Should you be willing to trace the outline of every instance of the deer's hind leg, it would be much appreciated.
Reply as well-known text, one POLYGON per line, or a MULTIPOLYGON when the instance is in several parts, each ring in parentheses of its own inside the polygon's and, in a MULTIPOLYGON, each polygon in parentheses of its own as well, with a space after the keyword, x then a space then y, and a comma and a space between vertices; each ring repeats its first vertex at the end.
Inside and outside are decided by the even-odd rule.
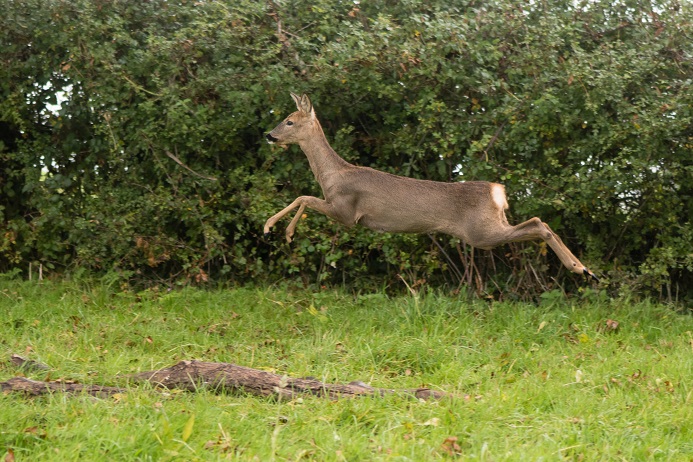
POLYGON ((557 234, 545 223, 538 218, 534 217, 520 224, 513 226, 504 221, 499 227, 472 245, 485 249, 489 249, 505 243, 535 240, 543 240, 550 246, 557 255, 565 267, 571 271, 578 274, 583 274, 598 281, 597 277, 584 265, 580 261, 565 245, 557 234))
POLYGON ((289 205, 279 212, 268 219, 264 226, 264 235, 269 234, 271 228, 282 218, 298 206, 298 210, 287 227, 285 232, 287 241, 291 242, 298 222, 302 215, 306 207, 318 211, 331 218, 335 219, 335 213, 332 205, 326 201, 312 196, 300 196, 289 205))

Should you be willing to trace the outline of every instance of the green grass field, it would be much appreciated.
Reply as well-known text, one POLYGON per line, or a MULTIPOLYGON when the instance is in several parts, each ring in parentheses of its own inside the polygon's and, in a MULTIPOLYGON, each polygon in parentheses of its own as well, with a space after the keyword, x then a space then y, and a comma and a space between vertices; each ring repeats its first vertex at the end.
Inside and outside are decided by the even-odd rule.
POLYGON ((25 374, 36 380, 71 380, 83 383, 126 386, 126 391, 108 399, 60 394, 31 398, 16 394, 0 394, 0 455, 4 461, 255 460, 263 461, 336 460, 556 460, 693 461, 693 317, 669 307, 647 302, 615 301, 553 299, 542 305, 484 302, 433 294, 393 298, 378 293, 356 295, 339 292, 292 292, 281 289, 184 290, 169 292, 122 293, 99 284, 0 281, 0 382, 22 373, 8 362, 13 353, 50 365, 52 371, 25 374), (457 395, 452 399, 428 403, 403 396, 332 400, 310 397, 288 401, 200 390, 196 393, 157 390, 146 384, 130 384, 117 376, 169 366, 183 359, 228 362, 297 377, 312 376, 327 382, 364 381, 375 387, 410 388, 425 386, 457 395))

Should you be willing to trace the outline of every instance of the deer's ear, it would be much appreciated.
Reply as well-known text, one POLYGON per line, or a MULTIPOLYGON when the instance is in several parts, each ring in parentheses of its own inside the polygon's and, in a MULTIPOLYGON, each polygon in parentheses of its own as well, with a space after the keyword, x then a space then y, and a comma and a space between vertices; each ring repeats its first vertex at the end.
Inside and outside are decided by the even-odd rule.
POLYGON ((296 104, 298 110, 303 113, 312 117, 315 116, 312 103, 309 98, 306 94, 299 96, 293 93, 289 93, 296 104))
POLYGON ((303 112, 310 115, 314 115, 313 110, 313 106, 309 98, 306 94, 303 94, 300 102, 299 109, 303 112))

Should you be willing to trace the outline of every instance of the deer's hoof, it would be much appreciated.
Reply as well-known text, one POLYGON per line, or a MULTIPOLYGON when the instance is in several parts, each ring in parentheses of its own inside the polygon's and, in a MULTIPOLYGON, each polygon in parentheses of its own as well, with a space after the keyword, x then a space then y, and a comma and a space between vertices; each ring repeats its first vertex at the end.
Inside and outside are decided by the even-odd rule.
POLYGON ((595 282, 599 282, 600 281, 598 277, 596 275, 586 268, 583 269, 583 273, 585 276, 585 278, 589 280, 590 276, 595 282))

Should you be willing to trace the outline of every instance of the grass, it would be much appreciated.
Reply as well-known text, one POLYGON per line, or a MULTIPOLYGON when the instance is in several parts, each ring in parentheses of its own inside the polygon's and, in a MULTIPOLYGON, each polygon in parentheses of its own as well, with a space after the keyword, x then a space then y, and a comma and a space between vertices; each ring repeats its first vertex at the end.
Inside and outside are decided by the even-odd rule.
POLYGON ((126 386, 127 392, 105 399, 57 394, 34 399, 14 394, 0 395, 0 456, 7 460, 177 460, 349 460, 627 460, 693 460, 693 318, 670 307, 648 302, 547 299, 545 305, 476 302, 437 294, 392 298, 379 294, 355 295, 338 292, 289 292, 281 289, 185 290, 169 292, 119 292, 100 285, 0 280, 0 382, 20 373, 4 359, 15 353, 51 365, 51 372, 26 373, 31 378, 126 386), (165 392, 115 379, 117 375, 169 366, 183 359, 230 362, 298 377, 312 376, 325 381, 344 382, 360 380, 377 387, 410 388, 425 386, 456 394, 456 398, 439 402, 422 402, 400 396, 332 401, 310 397, 288 401, 201 391, 197 393, 165 392))

